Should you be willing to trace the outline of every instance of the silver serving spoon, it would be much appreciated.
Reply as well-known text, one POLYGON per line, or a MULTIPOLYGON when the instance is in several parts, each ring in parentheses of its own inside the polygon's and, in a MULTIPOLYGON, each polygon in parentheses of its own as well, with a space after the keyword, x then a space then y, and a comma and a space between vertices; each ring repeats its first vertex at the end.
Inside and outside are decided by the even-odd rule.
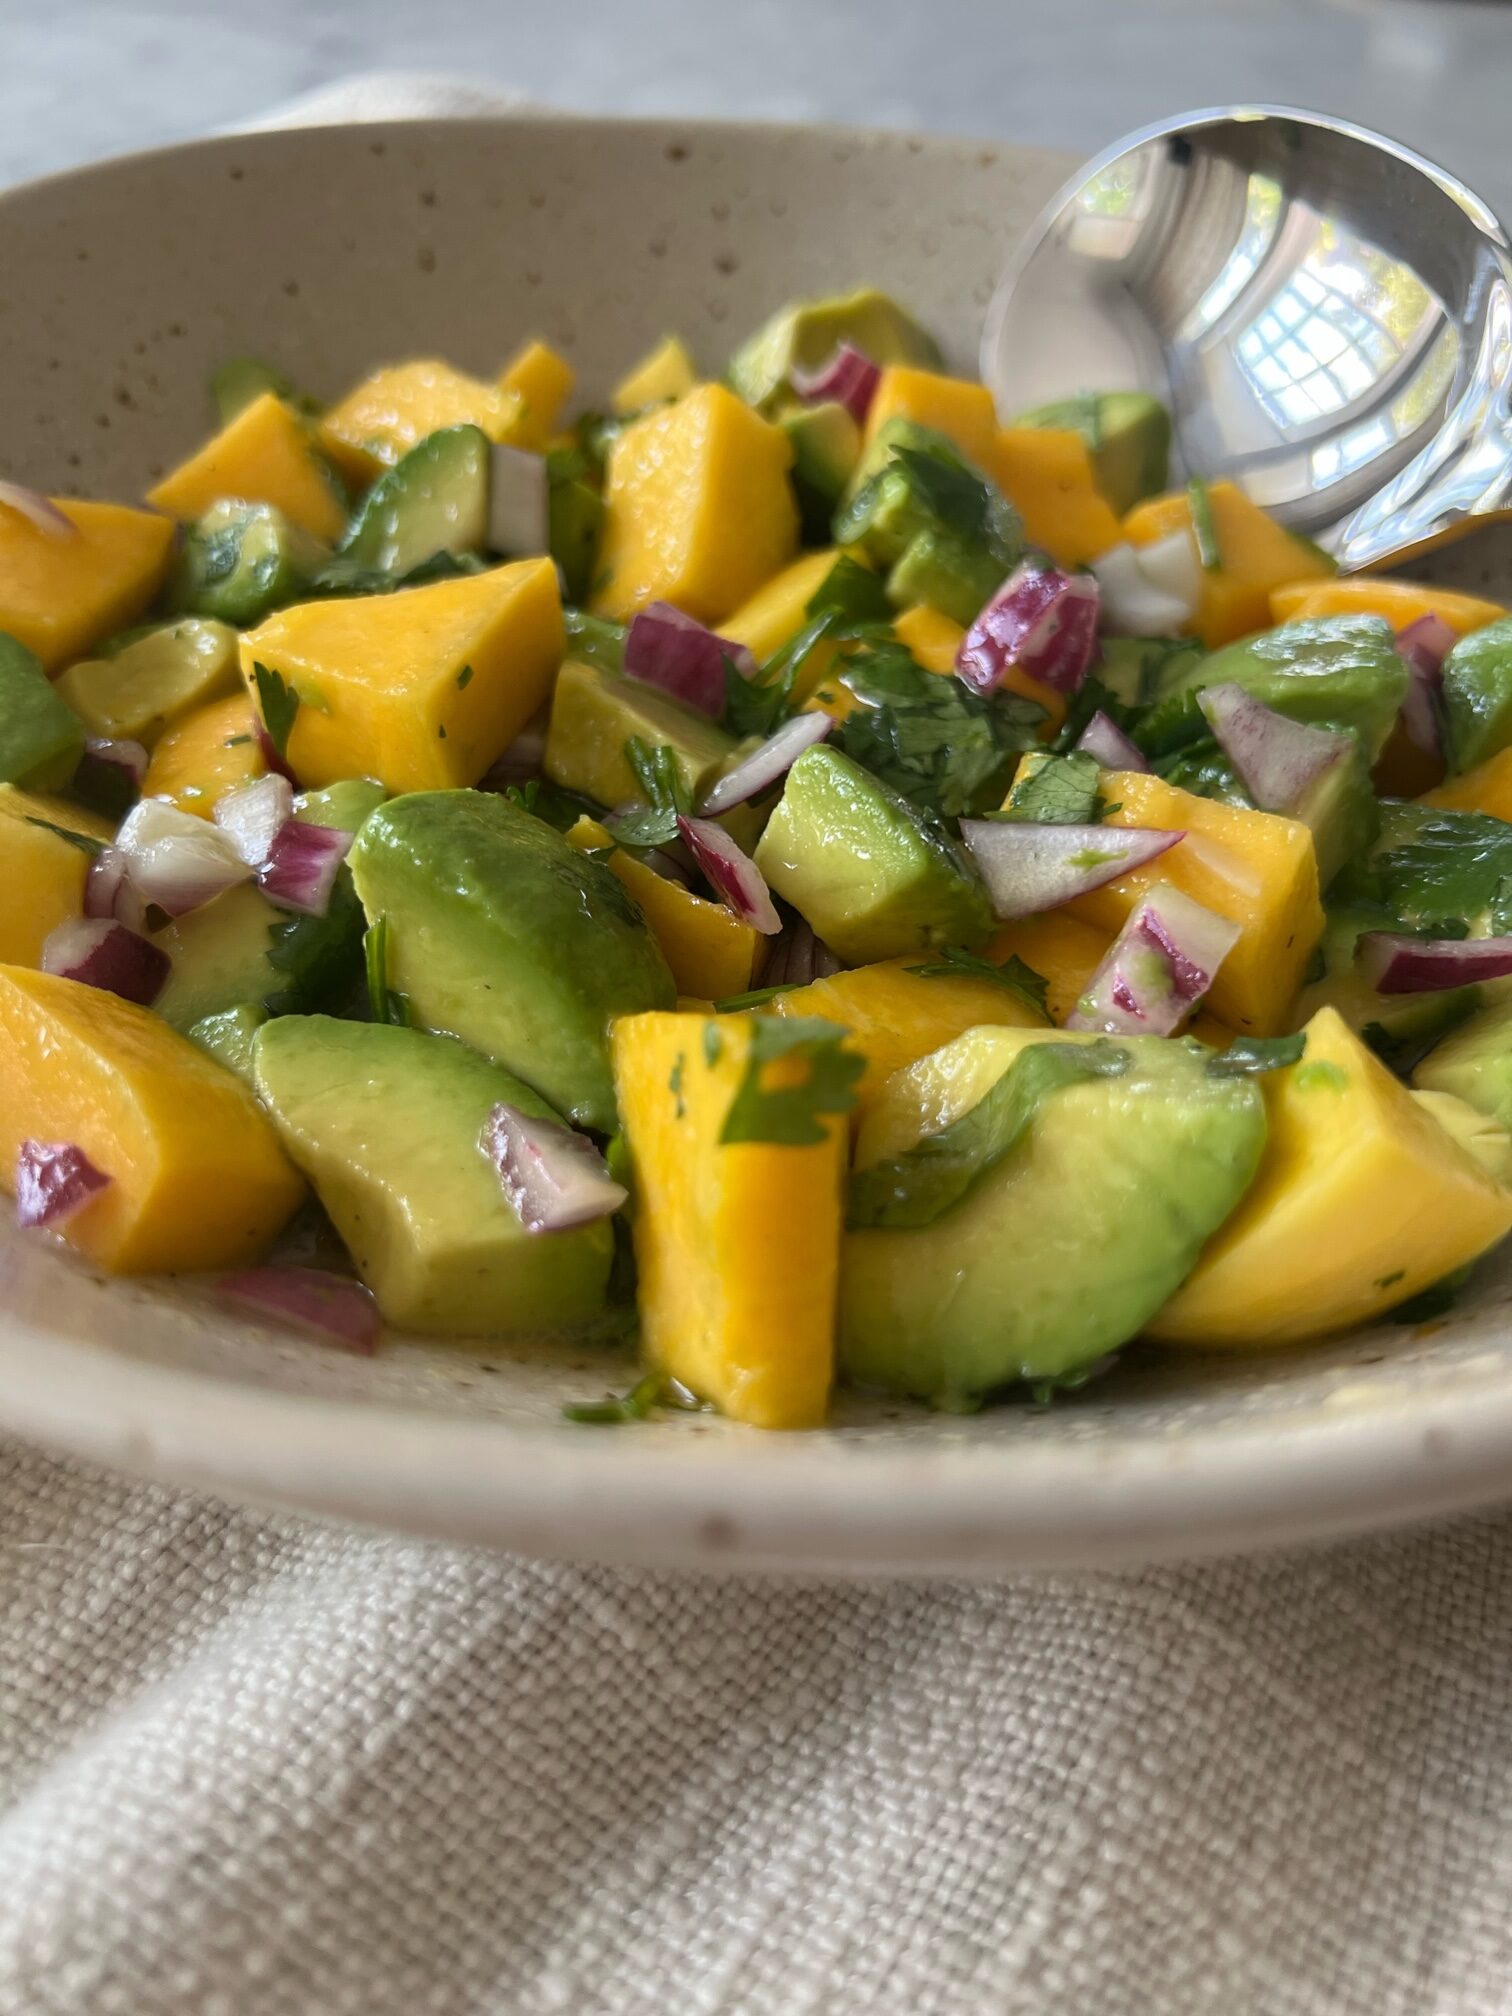
POLYGON ((1373 132, 1314 113, 1256 106, 1189 113, 1115 142, 1054 199, 1013 258, 987 313, 981 371, 1004 416, 1087 390, 1145 390, 1162 396, 1172 412, 1179 478, 1231 476, 1262 506, 1327 547, 1345 570, 1383 567, 1512 510, 1512 246, 1496 217, 1469 189, 1422 157, 1373 132))

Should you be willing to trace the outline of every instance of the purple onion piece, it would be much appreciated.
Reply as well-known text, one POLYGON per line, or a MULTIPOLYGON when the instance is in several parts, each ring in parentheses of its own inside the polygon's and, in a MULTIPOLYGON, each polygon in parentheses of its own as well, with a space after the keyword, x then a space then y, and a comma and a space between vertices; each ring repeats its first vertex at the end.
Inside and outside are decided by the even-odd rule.
POLYGON ((763 934, 772 935, 781 930, 781 923, 762 873, 723 828, 707 820, 678 816, 679 833, 699 867, 725 903, 738 916, 763 934))
POLYGON ((601 1154, 585 1136, 558 1122, 526 1113, 503 1101, 492 1108, 479 1145, 498 1172, 507 1197, 528 1233, 564 1231, 611 1215, 626 1202, 628 1192, 611 1178, 601 1154))
POLYGON ((75 783, 92 772, 106 772, 126 782, 132 791, 139 791, 146 775, 150 759, 146 747, 136 740, 91 737, 86 740, 75 783))
POLYGON ((824 739, 834 724, 832 716, 818 710, 796 714, 715 783, 700 808, 701 817, 714 817, 760 795, 781 780, 803 752, 824 739))
POLYGON ((956 672, 963 681, 982 694, 996 690, 1011 666, 1066 695, 1079 689, 1096 657, 1100 591, 1095 577, 1024 562, 977 615, 961 645, 956 661, 956 672))
POLYGON ((356 1355, 371 1356, 376 1352, 381 1326, 380 1314, 369 1292, 356 1279, 317 1268, 295 1265, 269 1265, 223 1276, 216 1284, 217 1295, 240 1309, 306 1330, 356 1355))
POLYGON ((716 720, 723 716, 726 700, 724 661, 729 658, 745 678, 755 675, 756 663, 748 648, 720 636, 666 601, 657 601, 635 614, 627 632, 624 651, 624 672, 666 692, 692 708, 716 720))
POLYGON ((848 409, 859 426, 865 424, 881 375, 880 367, 860 349, 843 340, 824 364, 812 372, 795 366, 789 374, 793 390, 804 403, 838 402, 848 409))
POLYGON ((278 830, 257 880, 269 901, 284 909, 312 916, 326 915, 336 878, 355 837, 347 832, 290 818, 278 830))
POLYGON ((1351 742, 1349 735, 1297 722, 1265 705, 1237 683, 1226 683, 1201 690, 1197 701, 1224 753, 1228 756, 1245 788, 1259 809, 1275 813, 1292 814, 1305 803, 1321 776, 1349 753, 1351 742))
POLYGON ((1431 610, 1397 633, 1395 647, 1409 669, 1410 682, 1402 707, 1402 722, 1411 743, 1434 758, 1442 754, 1440 699, 1443 686, 1442 663, 1458 639, 1451 626, 1431 610))
POLYGON ((113 1180, 101 1172, 78 1145, 67 1143, 43 1143, 29 1138, 20 1144, 15 1175, 15 1210, 17 1226, 56 1228, 69 1220, 113 1180))
POLYGON ((57 538, 72 538, 77 536, 77 528, 61 509, 42 493, 13 481, 0 479, 0 506, 5 506, 25 517, 37 530, 57 538))
POLYGON ((1068 1029, 1120 1035, 1171 1035, 1210 989, 1220 965, 1240 936, 1240 927, 1166 884, 1159 884, 1134 909, 1088 983, 1087 988, 1065 1025, 1068 1029))
POLYGON ((1512 975, 1512 937, 1457 940, 1423 940, 1402 934, 1371 932, 1361 935, 1356 950, 1357 968, 1378 993, 1393 994, 1440 991, 1512 975))
POLYGON ((253 869, 261 869, 267 861, 280 828, 293 816, 294 789, 285 776, 270 772, 223 796, 213 807, 213 824, 226 834, 239 858, 253 869))
POLYGON ((109 992, 146 1007, 156 999, 171 972, 171 958, 158 946, 120 922, 109 918, 83 918, 66 922, 49 934, 42 947, 41 968, 48 973, 109 992))
POLYGON ((1077 751, 1091 756, 1102 768, 1128 772, 1149 772, 1150 766, 1143 753, 1105 711, 1098 710, 1090 718, 1074 746, 1077 751))
POLYGON ((1153 860, 1184 838, 1184 832, 1102 825, 1055 825, 1015 821, 961 820, 960 831, 987 888, 997 917, 1009 921, 1055 908, 1153 860))

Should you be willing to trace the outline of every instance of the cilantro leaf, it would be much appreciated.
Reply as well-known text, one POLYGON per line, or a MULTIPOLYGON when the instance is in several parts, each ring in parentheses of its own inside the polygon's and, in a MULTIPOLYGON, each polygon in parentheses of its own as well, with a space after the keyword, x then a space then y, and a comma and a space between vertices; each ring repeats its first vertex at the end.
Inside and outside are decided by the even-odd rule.
POLYGON ((1214 737, 1209 735, 1153 760, 1152 767, 1163 780, 1194 795, 1243 809, 1254 809, 1253 801, 1239 779, 1238 774, 1214 737))
POLYGON ((891 463, 900 466, 909 480, 912 496, 939 528, 968 544, 981 544, 991 532, 991 492, 987 481, 964 461, 899 442, 892 447, 891 463))
MULTIPOLYGON (((726 1114, 719 1138, 721 1145, 756 1142, 796 1146, 815 1145, 827 1137, 820 1116, 845 1113, 856 1105, 855 1085, 865 1070, 865 1058, 844 1046, 848 1030, 820 1018, 761 1018, 753 1020, 746 1069, 726 1114), (805 1075, 796 1082, 767 1083, 767 1067, 777 1063, 807 1065, 805 1075)), ((783 1071, 779 1078, 789 1082, 791 1071, 783 1071)))
POLYGON ((264 996, 264 1005, 271 1015, 309 1011, 320 1004, 343 1002, 357 975, 365 919, 349 875, 343 868, 334 885, 325 915, 288 915, 269 927, 266 954, 269 965, 287 977, 289 984, 264 996))
POLYGON ((959 946, 947 946, 941 951, 938 960, 905 969, 910 973, 923 977, 957 978, 964 977, 988 981, 1001 987, 1049 1020, 1047 1001, 1047 980, 1015 953, 998 965, 959 946))
POLYGON ((1094 757, 1075 751, 1064 754, 1030 758, 1011 790, 1004 812, 1013 819, 1042 824, 1099 824, 1107 809, 1099 793, 1100 767, 1094 757))
POLYGON ((1223 564, 1221 550, 1208 485, 1204 478, 1193 476, 1187 485, 1187 492, 1190 516, 1200 562, 1204 569, 1211 572, 1220 570, 1223 564))
POLYGON ((773 999, 796 988, 800 983, 788 982, 753 989, 717 1001, 714 1005, 717 1013, 735 1013, 763 1006, 773 999))
POLYGON ((301 696, 277 671, 258 663, 254 663, 254 679, 259 704, 268 737, 280 759, 287 760, 287 743, 301 704, 301 696))
POLYGON ((680 1381, 660 1370, 645 1374, 625 1395, 606 1395, 603 1401, 565 1404, 562 1409, 563 1416, 573 1422, 586 1425, 616 1425, 649 1419, 658 1408, 671 1408, 685 1412, 709 1412, 711 1407, 680 1381))
POLYGON ((843 626, 890 624, 893 612, 880 576, 847 554, 841 553, 805 606, 805 615, 810 619, 832 614, 843 626))
POLYGON ((631 736, 624 745, 625 758, 646 800, 644 808, 633 808, 608 822, 611 833, 623 844, 643 847, 666 846, 678 837, 678 817, 691 811, 691 800, 678 769, 676 752, 667 744, 650 745, 641 737, 631 736))
POLYGON ((1365 869, 1347 870, 1352 892, 1375 898, 1403 930, 1441 937, 1499 935, 1512 931, 1512 825, 1486 814, 1440 810, 1414 805, 1384 806, 1382 839, 1365 869))
POLYGON ((1011 1153, 1027 1135, 1046 1099, 1062 1088, 1094 1078, 1123 1075, 1132 1061, 1128 1049, 1101 1039, 1090 1044, 1036 1043, 1026 1047, 976 1104, 937 1133, 925 1136, 907 1151, 854 1172, 848 1189, 847 1224, 852 1227, 920 1228, 934 1223, 967 1195, 977 1182, 1011 1153))
POLYGON ((95 838, 32 815, 26 815, 23 822, 51 833, 92 859, 97 857, 105 851, 105 843, 95 838))
POLYGON ((1067 753, 1072 751, 1093 715, 1100 711, 1106 714, 1117 726, 1136 740, 1141 710, 1137 705, 1120 699, 1094 672, 1086 677, 1069 700, 1066 717, 1048 746, 1052 753, 1067 753))
POLYGON ((925 672, 900 643, 877 643, 854 653, 840 674, 841 682, 863 703, 832 735, 830 741, 924 811, 941 818, 988 809, 999 802, 1018 753, 1037 744, 1036 730, 1045 713, 1035 702, 1013 695, 979 696, 959 680, 925 672))
POLYGON ((1227 1050, 1209 1057, 1206 1067, 1207 1075, 1214 1078, 1225 1078, 1257 1075, 1293 1065, 1301 1059, 1305 1048, 1305 1034, 1299 1033, 1272 1038, 1238 1037, 1227 1050))
POLYGON ((726 654, 723 659, 726 693, 724 726, 737 739, 753 736, 765 739, 789 716, 798 663, 792 656, 773 670, 766 668, 749 678, 742 673, 732 657, 726 654))

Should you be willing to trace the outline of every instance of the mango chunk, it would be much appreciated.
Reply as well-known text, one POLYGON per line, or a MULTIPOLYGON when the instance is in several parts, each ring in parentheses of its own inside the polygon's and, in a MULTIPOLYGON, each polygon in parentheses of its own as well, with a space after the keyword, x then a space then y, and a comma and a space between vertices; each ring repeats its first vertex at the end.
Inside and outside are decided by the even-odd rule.
POLYGON ((173 522, 163 515, 112 504, 54 499, 75 529, 75 537, 61 536, 38 529, 20 513, 0 508, 0 629, 31 650, 49 673, 58 669, 102 637, 133 622, 154 599, 166 573, 174 534, 173 522))
POLYGON ((435 359, 421 359, 378 368, 324 414, 318 429, 319 442, 327 455, 354 484, 364 486, 432 431, 472 423, 496 442, 507 442, 521 417, 523 401, 519 394, 475 378, 435 359))
POLYGON ((91 861, 90 851, 62 836, 68 832, 105 845, 113 836, 113 826, 93 814, 53 796, 31 793, 10 784, 0 784, 0 964, 37 967, 44 941, 55 927, 82 914, 84 888, 91 861))
POLYGON ((623 621, 652 600, 665 599, 704 622, 718 625, 789 561, 798 543, 798 513, 788 477, 792 451, 787 436, 720 384, 705 384, 676 403, 656 410, 626 427, 614 441, 608 460, 600 567, 605 580, 592 605, 598 613, 623 621))
MULTIPOLYGON (((1209 484, 1208 495, 1221 565, 1202 573, 1201 599, 1191 629, 1211 649, 1272 624, 1270 593, 1286 584, 1331 580, 1335 565, 1321 550, 1291 534, 1229 481, 1209 484)), ((1141 502, 1124 520, 1123 536, 1138 548, 1181 531, 1193 531, 1189 494, 1183 490, 1141 502)))
MULTIPOLYGON (((832 547, 802 555, 767 581, 720 625, 720 635, 746 646, 760 663, 767 660, 805 626, 807 605, 825 581, 840 556, 840 549, 832 547)), ((810 662, 820 654, 810 653, 810 662)))
POLYGON ((1283 1030, 1323 925, 1316 859, 1310 830, 1298 821, 1197 797, 1146 773, 1106 773, 1101 787, 1106 800, 1120 808, 1109 814, 1109 824, 1183 831, 1187 837, 1146 867, 1120 877, 1068 906, 1076 917, 1113 934, 1121 927, 1132 907, 1162 880, 1241 927, 1241 937, 1223 961, 1205 1006, 1235 1032, 1267 1036, 1283 1030))
POLYGON ((241 640, 241 666, 249 690, 256 694, 259 664, 301 697, 285 753, 303 786, 318 789, 350 776, 372 777, 394 793, 474 784, 544 703, 564 647, 558 576, 552 562, 541 557, 394 593, 300 604, 276 613, 241 640))
POLYGON ((1047 981, 1047 1004, 1052 1020, 1059 1026, 1067 1021, 1112 941, 1114 930, 1100 928, 1062 909, 1000 925, 984 956, 999 964, 1016 955, 1047 981))
POLYGON ((266 766, 247 692, 239 685, 236 692, 194 710, 163 735, 152 751, 142 795, 165 798, 184 811, 210 820, 217 800, 265 773, 266 766))
POLYGON ((696 380, 696 371, 692 358, 679 338, 670 334, 644 356, 616 385, 611 396, 613 409, 618 414, 635 414, 650 406, 677 400, 693 390, 696 380))
POLYGON ((1426 614, 1436 614, 1460 636, 1505 616, 1509 612, 1502 604, 1435 585, 1368 575, 1356 575, 1341 579, 1292 581, 1272 590, 1269 600, 1271 621, 1276 624, 1317 617, 1364 614, 1381 616, 1399 631, 1426 614))
POLYGON ((12 1190, 19 1148, 25 1139, 76 1144, 111 1182, 61 1230, 65 1238, 99 1266, 116 1273, 175 1272, 238 1266, 259 1257, 302 1199, 303 1186, 261 1109, 243 1082, 151 1012, 111 994, 53 975, 0 966, 0 1187, 12 1190))
MULTIPOLYGON (((750 1067, 758 1017, 648 1013, 622 1017, 611 1032, 617 1096, 632 1168, 635 1244, 644 1348, 651 1361, 738 1420, 763 1428, 806 1428, 823 1422, 832 1375, 846 1131, 842 1115, 825 1120, 823 1140, 809 1146, 750 1141, 721 1145, 720 1135, 750 1067)), ((790 1084, 808 1065, 790 1057, 755 1065, 764 1085, 790 1084)))
POLYGON ((615 843, 607 828, 585 815, 568 831, 567 840, 582 851, 611 848, 606 864, 639 906, 670 967, 680 995, 718 1001, 748 991, 762 935, 723 904, 707 900, 657 872, 615 843))
POLYGON ((1512 1228, 1512 1198, 1351 1032, 1335 1009, 1325 1007, 1307 1024, 1305 1056, 1298 1064, 1261 1078, 1269 1121, 1268 1145, 1253 1187, 1207 1248, 1188 1281, 1149 1326, 1149 1335, 1171 1344, 1247 1348, 1294 1342, 1373 1320, 1488 1250, 1512 1228))
POLYGON ((519 401, 517 413, 505 437, 510 445, 534 452, 544 453, 557 429, 561 412, 575 384, 575 374, 565 358, 543 342, 534 339, 521 349, 499 375, 499 390, 519 401))
POLYGON ((1512 747, 1507 747, 1477 766, 1421 794, 1424 803, 1452 810, 1479 812, 1512 823, 1512 747))
POLYGON ((149 492, 147 502, 181 520, 195 520, 221 500, 232 499, 274 506, 292 523, 319 539, 335 542, 344 529, 348 512, 326 467, 321 463, 307 424, 271 390, 250 401, 225 427, 149 492))
POLYGON ((866 420, 862 464, 866 467, 866 451, 882 429, 891 419, 904 418, 942 433, 984 474, 992 475, 998 430, 996 412, 991 393, 982 384, 909 365, 893 364, 883 368, 866 420))
POLYGON ((770 1011, 786 1017, 820 1017, 846 1026, 866 1061, 866 1070, 857 1087, 857 1122, 862 1118, 887 1077, 978 1025, 1043 1028, 1044 1020, 1031 1005, 996 983, 966 975, 923 975, 912 969, 931 963, 927 955, 895 959, 845 971, 774 997, 770 1011))
POLYGON ((1117 516, 1099 491, 1090 454, 1082 436, 1066 429, 1022 427, 1003 429, 997 436, 991 472, 1020 517, 1029 543, 1046 551, 1062 567, 1080 568, 1121 541, 1123 533, 1117 516))

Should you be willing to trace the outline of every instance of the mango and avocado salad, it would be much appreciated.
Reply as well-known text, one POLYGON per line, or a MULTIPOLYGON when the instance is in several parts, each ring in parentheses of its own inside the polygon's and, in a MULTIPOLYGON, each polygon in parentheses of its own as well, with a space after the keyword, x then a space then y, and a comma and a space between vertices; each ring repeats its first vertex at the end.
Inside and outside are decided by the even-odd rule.
POLYGON ((1512 1223, 1512 612, 1420 582, 1336 578, 1329 558, 1223 481, 1170 481, 1171 417, 1145 392, 1114 386, 1004 415, 901 303, 864 289, 782 306, 728 358, 697 360, 674 331, 600 388, 540 340, 481 377, 434 356, 383 361, 328 404, 249 357, 215 373, 215 428, 140 501, 67 501, 0 484, 0 1175, 28 1237, 59 1239, 107 1272, 204 1274, 239 1306, 358 1350, 388 1329, 450 1340, 565 1337, 603 1356, 604 1397, 565 1408, 582 1423, 709 1406, 756 1428, 817 1427, 844 1384, 955 1410, 1071 1394, 1128 1346, 1255 1349, 1443 1309, 1512 1223), (294 1266, 290 1226, 317 1206, 327 1264, 294 1266))

